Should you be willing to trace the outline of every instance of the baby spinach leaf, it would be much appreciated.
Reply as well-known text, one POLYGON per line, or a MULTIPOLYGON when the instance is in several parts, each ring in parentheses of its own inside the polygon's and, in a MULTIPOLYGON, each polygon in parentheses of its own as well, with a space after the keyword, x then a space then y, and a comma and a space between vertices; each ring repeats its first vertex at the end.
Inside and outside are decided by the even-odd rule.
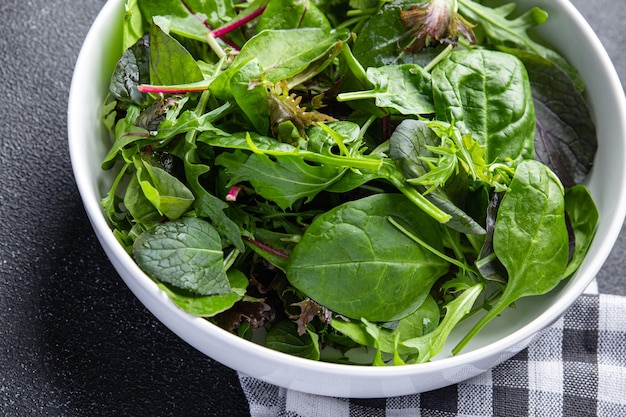
POLYGON ((371 67, 367 69, 367 78, 373 86, 372 90, 365 91, 341 93, 336 97, 340 102, 345 101, 369 99, 375 99, 376 105, 396 113, 407 115, 426 115, 434 112, 430 79, 430 75, 417 65, 410 64, 392 65, 377 68, 371 67))
POLYGON ((463 50, 452 52, 432 70, 434 100, 437 119, 453 122, 461 128, 463 134, 471 133, 473 138, 486 148, 486 163, 503 162, 508 158, 517 160, 534 158, 534 146, 535 114, 528 76, 522 62, 514 56, 501 52, 485 50, 463 50))
MULTIPOLYGON (((406 355, 412 353, 415 349, 403 347, 402 342, 411 339, 427 334, 436 328, 439 323, 439 306, 433 297, 429 295, 415 312, 401 319, 397 322, 397 326, 393 329, 384 328, 380 326, 378 341, 381 352, 393 353, 396 352, 401 355, 406 355), (396 338, 400 343, 396 343, 396 338)), ((371 337, 362 321, 354 320, 347 320, 339 318, 334 318, 331 323, 332 327, 361 345, 374 347, 371 337)))
POLYGON ((331 26, 327 18, 317 7, 314 2, 307 0, 270 0, 264 12, 258 20, 256 30, 260 32, 267 29, 290 29, 306 27, 319 28, 324 30, 330 32, 331 26))
MULTIPOLYGON (((253 37, 243 46, 236 59, 234 65, 240 62, 246 62, 252 59, 257 58, 261 67, 265 73, 265 79, 270 82, 276 82, 291 78, 303 72, 314 62, 324 57, 333 50, 333 45, 348 39, 349 35, 347 31, 340 31, 329 33, 322 29, 316 28, 301 28, 302 29, 266 30, 259 33, 253 37)), ((305 82, 302 78, 299 82, 305 82)))
POLYGON ((559 177, 565 187, 570 187, 583 181, 591 169, 598 146, 595 126, 585 99, 577 89, 567 73, 558 66, 540 56, 512 50, 507 51, 518 56, 524 63, 529 75, 533 95, 536 118, 535 149, 537 159, 551 168, 559 177))
POLYGON ((218 232, 207 222, 198 218, 186 217, 179 220, 169 221, 157 227, 153 231, 145 232, 136 239, 133 248, 133 254, 139 266, 149 275, 156 279, 202 295, 226 294, 232 290, 225 271, 221 241, 218 232))
POLYGON ((566 277, 574 273, 582 263, 595 235, 599 219, 599 212, 591 194, 588 188, 583 185, 576 185, 568 190, 565 194, 565 209, 572 229, 574 234, 574 250, 564 275, 566 277))
POLYGON ((569 253, 568 235, 565 217, 564 191, 557 177, 549 169, 539 162, 529 160, 521 163, 517 168, 509 189, 501 201, 498 211, 493 238, 493 247, 496 255, 508 272, 508 282, 501 296, 497 301, 455 348, 454 352, 458 352, 482 328, 511 304, 522 297, 545 294, 556 286, 561 280, 566 269, 569 253))
POLYGON ((193 83, 205 79, 195 60, 192 56, 179 42, 169 35, 164 32, 159 26, 153 23, 150 28, 150 83, 154 85, 172 85, 193 83))
POLYGON ((206 317, 212 317, 233 307, 236 302, 240 300, 245 296, 247 287, 249 282, 246 276, 240 270, 229 270, 227 275, 231 289, 228 293, 212 295, 202 295, 165 283, 158 283, 159 287, 166 292, 170 299, 183 310, 195 316, 206 317))
POLYGON ((400 319, 414 312, 423 303, 435 281, 448 270, 448 264, 413 241, 397 229, 387 220, 388 216, 400 219, 418 235, 441 252, 442 244, 437 223, 418 209, 401 194, 379 194, 346 203, 318 216, 306 230, 301 240, 294 248, 287 269, 287 277, 291 284, 318 303, 340 314, 357 319, 364 318, 370 321, 391 321, 400 319))
POLYGON ((535 7, 514 18, 508 18, 514 14, 517 5, 513 2, 494 8, 482 5, 475 0, 458 0, 459 11, 473 22, 482 28, 490 44, 503 47, 509 47, 513 45, 522 50, 539 55, 553 62, 568 73, 580 91, 584 88, 584 83, 577 71, 566 59, 553 50, 533 40, 528 34, 528 30, 547 21, 549 15, 542 9, 535 7))
POLYGON ((268 331, 265 340, 265 345, 271 349, 296 356, 309 359, 316 360, 320 360, 320 351, 318 339, 318 335, 314 332, 307 329, 306 333, 302 335, 298 335, 297 326, 295 323, 289 320, 284 320, 274 324, 268 331))

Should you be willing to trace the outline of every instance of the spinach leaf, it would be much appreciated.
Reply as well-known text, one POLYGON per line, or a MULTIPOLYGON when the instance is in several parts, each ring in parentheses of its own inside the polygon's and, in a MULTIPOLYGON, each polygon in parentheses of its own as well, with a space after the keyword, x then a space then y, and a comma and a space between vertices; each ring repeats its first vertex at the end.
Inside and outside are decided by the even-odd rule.
POLYGON ((297 326, 295 323, 289 320, 284 320, 274 324, 268 331, 265 340, 265 345, 269 348, 274 350, 309 359, 316 360, 320 360, 320 351, 318 339, 318 335, 314 332, 308 329, 306 333, 302 335, 298 335, 297 326))
POLYGON ((432 70, 434 100, 437 119, 456 123, 464 134, 469 133, 486 148, 486 163, 502 162, 509 158, 515 160, 534 159, 534 144, 535 114, 528 76, 522 62, 514 56, 501 52, 485 50, 464 50, 452 52, 432 70))
POLYGON ((239 270, 229 270, 227 274, 231 290, 230 292, 222 294, 210 295, 202 295, 165 283, 158 283, 159 287, 163 290, 176 305, 188 313, 195 316, 206 317, 212 317, 233 307, 236 302, 244 298, 249 281, 245 275, 239 270))
POLYGON ((388 109, 395 113, 407 115, 426 115, 434 112, 430 79, 430 75, 419 66, 412 64, 391 65, 378 68, 370 67, 366 72, 369 82, 373 85, 373 89, 365 91, 340 93, 336 98, 341 102, 354 100, 375 99, 376 106, 388 109))
POLYGON ((566 269, 569 254, 568 235, 565 217, 564 191, 557 177, 544 165, 536 161, 524 161, 517 168, 509 189, 499 206, 493 237, 493 247, 496 255, 508 272, 508 282, 501 296, 497 301, 455 348, 454 352, 458 352, 483 327, 511 304, 522 297, 545 294, 556 286, 562 279, 566 269))
POLYGON ((147 274, 160 281, 165 282, 201 295, 227 294, 232 290, 224 268, 224 262, 221 241, 218 233, 209 223, 200 219, 191 217, 186 217, 181 219, 167 222, 157 227, 152 231, 145 232, 136 239, 133 249, 134 256, 138 264, 147 274))
POLYGON ((387 220, 388 216, 400 219, 433 247, 441 251, 442 245, 437 223, 433 219, 414 207, 404 196, 395 194, 379 194, 346 203, 318 216, 306 230, 301 240, 294 248, 287 267, 287 277, 291 284, 318 303, 340 314, 357 319, 364 318, 370 321, 390 321, 400 319, 414 312, 423 303, 435 281, 447 271, 449 264, 414 242, 397 229, 387 220))
MULTIPOLYGON (((336 56, 340 51, 335 50, 334 46, 348 39, 349 35, 346 31, 339 31, 328 34, 325 30, 317 28, 303 28, 299 29, 266 30, 257 34, 246 42, 239 53, 233 65, 238 65, 243 62, 256 58, 264 72, 266 80, 273 83, 283 80, 288 80, 306 71, 311 64, 321 59, 326 62, 328 53, 336 56)), ((299 77, 298 83, 303 83, 307 79, 299 77)), ((314 72, 309 74, 309 78, 316 74, 314 72)), ((318 72, 324 68, 318 68, 318 72)))
POLYGON ((164 32, 159 26, 153 23, 150 28, 150 83, 154 85, 172 85, 193 83, 204 79, 203 74, 192 55, 176 40, 172 37, 164 32))
POLYGON ((565 192, 565 209, 572 229, 574 234, 574 250, 563 277, 567 277, 574 273, 582 263, 595 235, 599 219, 599 212, 591 194, 588 188, 583 185, 576 185, 565 192))
POLYGON ((514 14, 517 5, 513 2, 494 8, 482 5, 475 0, 458 0, 459 12, 481 27, 490 44, 500 47, 509 47, 513 45, 522 50, 539 55, 551 61, 566 71, 581 92, 584 88, 584 83, 577 71, 566 59, 556 52, 531 38, 527 32, 535 26, 545 23, 548 18, 548 13, 536 6, 514 18, 508 18, 514 14))
POLYGON ((126 189, 123 202, 135 222, 140 224, 149 229, 160 223, 164 220, 164 216, 159 211, 144 194, 141 188, 137 175, 132 175, 126 189))

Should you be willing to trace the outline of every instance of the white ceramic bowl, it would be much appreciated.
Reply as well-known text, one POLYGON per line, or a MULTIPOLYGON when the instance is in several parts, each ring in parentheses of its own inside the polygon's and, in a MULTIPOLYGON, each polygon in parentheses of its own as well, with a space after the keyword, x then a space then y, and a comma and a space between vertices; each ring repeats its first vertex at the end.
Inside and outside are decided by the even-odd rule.
MULTIPOLYGON (((540 33, 576 66, 587 84, 590 106, 597 125, 599 149, 588 184, 599 208, 600 222, 596 237, 585 261, 576 274, 548 295, 521 301, 514 314, 509 311, 486 327, 461 354, 451 357, 443 354, 430 363, 395 367, 366 367, 315 362, 280 353, 246 341, 200 318, 192 317, 176 307, 139 268, 115 239, 105 219, 99 203, 112 180, 110 174, 100 171, 100 165, 110 143, 100 119, 103 101, 114 64, 121 54, 121 23, 124 10, 123 0, 111 0, 106 3, 87 36, 77 62, 71 88, 68 113, 69 147, 75 177, 86 210, 96 234, 114 267, 139 300, 162 322, 185 341, 210 357, 238 371, 277 385, 314 394, 350 397, 387 397, 427 391, 462 381, 497 365, 528 345, 535 334, 558 319, 591 282, 608 255, 619 233, 626 210, 626 105, 621 84, 606 52, 588 24, 568 0, 517 0, 523 11, 533 5, 540 6, 550 14, 549 22, 540 28, 540 33)), ((444 351, 448 352, 461 337, 454 333, 444 351)))

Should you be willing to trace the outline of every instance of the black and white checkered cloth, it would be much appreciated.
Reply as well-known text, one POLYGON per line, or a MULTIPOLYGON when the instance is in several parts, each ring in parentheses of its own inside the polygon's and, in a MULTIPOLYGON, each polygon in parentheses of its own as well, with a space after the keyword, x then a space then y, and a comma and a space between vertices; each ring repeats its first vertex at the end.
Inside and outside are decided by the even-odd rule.
POLYGON ((360 417, 386 416, 403 417, 493 416, 500 417, 531 416, 563 416, 570 417, 585 416, 626 417, 626 296, 583 294, 561 319, 541 332, 525 350, 495 368, 462 383, 426 393, 379 399, 352 399, 318 396, 280 388, 241 374, 238 376, 249 403, 252 417, 360 417))

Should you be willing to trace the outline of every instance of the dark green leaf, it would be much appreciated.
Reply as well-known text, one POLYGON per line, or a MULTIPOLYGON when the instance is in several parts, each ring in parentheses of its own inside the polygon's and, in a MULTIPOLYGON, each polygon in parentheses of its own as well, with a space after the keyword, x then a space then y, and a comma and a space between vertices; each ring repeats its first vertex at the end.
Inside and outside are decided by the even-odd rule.
POLYGON ((595 235, 599 219, 599 213, 597 207, 589 190, 584 185, 577 185, 569 189, 565 194, 565 207, 571 227, 574 233, 574 250, 564 275, 566 277, 574 273, 582 263, 595 235))
POLYGON ((202 295, 163 283, 159 283, 159 287, 166 292, 171 300, 182 309, 195 316, 208 317, 214 316, 231 308, 234 304, 245 296, 246 290, 249 282, 246 276, 240 270, 229 270, 227 274, 231 289, 231 292, 214 295, 202 295))
POLYGON ((138 265, 148 274, 156 279, 202 295, 226 294, 232 291, 225 271, 221 241, 217 232, 208 222, 193 217, 189 217, 174 221, 170 221, 156 227, 153 231, 144 233, 135 240, 133 252, 138 265))
POLYGON ((144 100, 144 95, 136 88, 140 84, 149 83, 150 79, 150 65, 149 60, 150 52, 148 38, 146 35, 127 49, 117 63, 111 78, 109 89, 113 97, 121 101, 138 105, 142 104, 144 100))
POLYGON ((432 73, 434 99, 437 119, 453 122, 461 128, 463 134, 471 133, 473 138, 486 148, 486 163, 503 162, 508 158, 517 160, 534 158, 534 146, 535 114, 528 76, 522 62, 514 56, 505 53, 485 50, 463 50, 453 52, 443 61, 435 67, 432 73))
POLYGON ((414 312, 423 302, 435 281, 448 269, 447 263, 411 240, 388 221, 388 216, 400 219, 425 241, 441 251, 442 247, 437 223, 417 209, 401 194, 379 194, 344 204, 317 217, 307 229, 292 253, 287 271, 287 276, 291 284, 320 304, 340 314, 357 319, 364 318, 370 321, 391 321, 400 319, 414 312))
POLYGON ((493 239, 494 252, 508 272, 508 282, 501 296, 498 300, 456 347, 455 351, 459 350, 491 320, 497 316, 512 303, 523 297, 545 294, 556 286, 561 280, 566 269, 569 253, 569 241, 565 217, 564 191, 558 179, 548 168, 536 161, 525 161, 518 166, 509 190, 503 198, 498 210, 493 239))
POLYGON ((300 336, 297 331, 297 326, 293 321, 284 320, 274 324, 268 331, 265 340, 265 345, 269 348, 278 351, 300 357, 315 360, 320 360, 320 353, 317 334, 312 332, 308 332, 300 336))

